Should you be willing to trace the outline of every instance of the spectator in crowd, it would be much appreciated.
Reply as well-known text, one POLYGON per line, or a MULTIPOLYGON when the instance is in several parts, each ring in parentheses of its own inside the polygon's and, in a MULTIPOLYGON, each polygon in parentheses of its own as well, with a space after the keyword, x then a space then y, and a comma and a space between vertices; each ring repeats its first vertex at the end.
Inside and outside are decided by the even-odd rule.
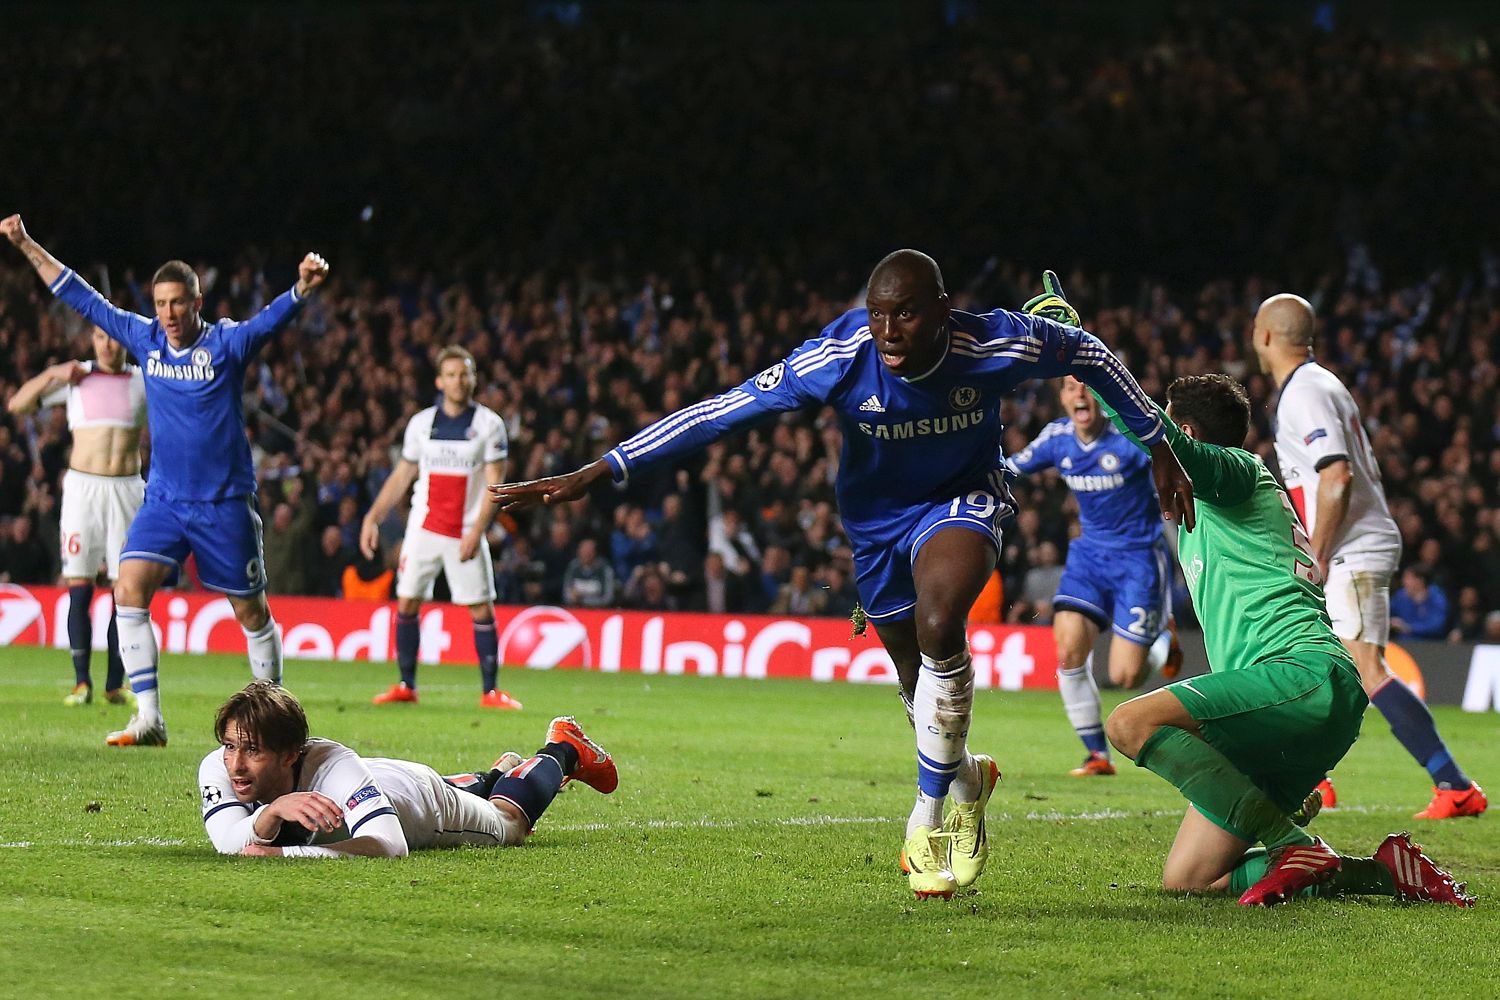
POLYGON ((558 519, 549 523, 546 540, 538 547, 536 558, 542 568, 541 589, 542 599, 548 603, 560 603, 564 601, 564 584, 567 569, 577 554, 570 525, 566 520, 558 519))
POLYGON ((792 567, 787 583, 781 585, 769 610, 771 614, 805 617, 822 615, 828 599, 827 593, 814 582, 811 571, 805 563, 798 563, 792 567))
POLYGON ((1441 587, 1431 581, 1431 572, 1424 567, 1414 564, 1403 571, 1401 588, 1391 597, 1392 632, 1398 635, 1422 639, 1443 639, 1447 633, 1449 602, 1441 587))
POLYGON ((626 585, 624 595, 624 605, 628 608, 642 611, 665 612, 678 610, 679 602, 669 591, 665 577, 655 565, 645 564, 636 568, 626 585))
POLYGON ((355 561, 356 553, 344 545, 341 531, 336 525, 328 525, 321 532, 318 559, 314 575, 314 593, 319 596, 332 597, 342 597, 344 570, 355 561))
POLYGON ((1021 595, 1014 608, 1011 620, 1040 624, 1050 623, 1052 615, 1052 602, 1064 569, 1062 565, 1057 545, 1050 540, 1040 542, 1036 550, 1034 563, 1025 575, 1021 595))
POLYGON ((746 586, 744 577, 728 572, 723 555, 718 552, 710 552, 704 557, 700 585, 692 592, 687 605, 688 610, 718 614, 739 614, 747 611, 746 586))
POLYGON ((617 578, 614 570, 609 563, 599 558, 597 544, 593 538, 584 538, 578 544, 576 557, 570 562, 564 574, 562 590, 563 604, 567 606, 589 608, 606 608, 615 606, 617 594, 617 578))
POLYGON ((22 584, 47 584, 55 582, 55 572, 52 566, 52 557, 46 545, 35 535, 32 520, 27 516, 18 516, 12 518, 0 528, 0 581, 22 584))

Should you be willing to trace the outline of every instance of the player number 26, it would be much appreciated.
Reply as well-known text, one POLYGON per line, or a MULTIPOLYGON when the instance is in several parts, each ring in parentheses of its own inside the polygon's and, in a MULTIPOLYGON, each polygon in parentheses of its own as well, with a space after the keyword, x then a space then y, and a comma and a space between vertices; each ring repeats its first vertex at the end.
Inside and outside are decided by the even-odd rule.
POLYGON ((996 510, 997 504, 995 497, 991 494, 983 491, 974 491, 963 497, 955 497, 950 505, 949 516, 960 516, 961 507, 967 507, 961 512, 967 516, 971 516, 981 520, 987 520, 992 517, 996 510))

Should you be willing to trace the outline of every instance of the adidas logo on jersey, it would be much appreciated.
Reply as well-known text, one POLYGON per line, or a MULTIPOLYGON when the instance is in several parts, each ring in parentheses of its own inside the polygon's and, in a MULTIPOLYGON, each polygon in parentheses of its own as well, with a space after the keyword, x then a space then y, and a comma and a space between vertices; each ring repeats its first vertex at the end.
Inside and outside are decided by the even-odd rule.
POLYGON ((886 412, 884 407, 879 400, 877 395, 872 394, 869 398, 860 405, 859 411, 864 412, 873 412, 882 413, 886 412))

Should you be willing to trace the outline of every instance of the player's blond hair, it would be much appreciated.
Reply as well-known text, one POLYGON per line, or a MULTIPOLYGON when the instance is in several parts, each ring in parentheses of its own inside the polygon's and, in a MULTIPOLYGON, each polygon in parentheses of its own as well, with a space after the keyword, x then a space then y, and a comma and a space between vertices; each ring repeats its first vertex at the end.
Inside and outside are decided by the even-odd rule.
POLYGON ((237 724, 242 733, 259 746, 278 754, 301 751, 307 742, 310 731, 304 710, 296 698, 286 689, 271 681, 260 679, 251 683, 228 699, 217 712, 214 731, 216 739, 222 743, 231 723, 237 724))
POLYGON ((447 345, 439 353, 436 360, 436 366, 439 371, 446 360, 457 359, 464 361, 471 370, 476 370, 477 366, 473 354, 463 347, 456 345, 447 345))

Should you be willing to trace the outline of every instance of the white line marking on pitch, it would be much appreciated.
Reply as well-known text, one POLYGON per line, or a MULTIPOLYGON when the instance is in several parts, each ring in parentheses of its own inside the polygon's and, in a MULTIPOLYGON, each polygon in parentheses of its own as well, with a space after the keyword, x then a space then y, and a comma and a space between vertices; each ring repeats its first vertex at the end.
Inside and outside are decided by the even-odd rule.
MULTIPOLYGON (((562 832, 600 832, 634 830, 724 829, 744 827, 805 827, 891 824, 905 822, 906 817, 851 817, 824 815, 814 815, 762 820, 722 820, 707 818, 692 820, 653 820, 637 821, 545 824, 544 829, 562 832)), ((1181 815, 1182 810, 1129 811, 1113 809, 1070 813, 1055 810, 1030 812, 1023 814, 999 813, 988 816, 991 822, 1051 822, 1074 821, 1095 822, 1127 819, 1171 817, 1181 815)), ((73 839, 41 842, 31 841, 0 842, 0 849, 24 849, 36 847, 173 847, 189 845, 189 841, 178 839, 137 838, 109 840, 73 839)), ((1367 806, 1356 805, 1341 807, 1336 812, 1361 814, 1386 812, 1390 810, 1367 806)))

